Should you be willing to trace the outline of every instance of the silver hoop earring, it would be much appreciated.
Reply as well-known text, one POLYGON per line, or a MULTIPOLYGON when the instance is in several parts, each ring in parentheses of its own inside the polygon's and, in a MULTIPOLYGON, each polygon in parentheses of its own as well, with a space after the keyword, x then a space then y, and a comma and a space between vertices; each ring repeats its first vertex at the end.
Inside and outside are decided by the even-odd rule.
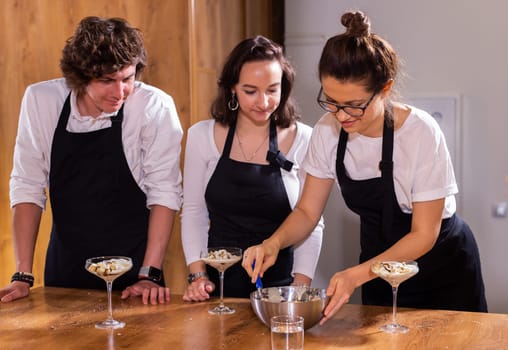
POLYGON ((237 110, 239 108, 239 104, 237 98, 236 100, 236 95, 233 91, 232 93, 232 96, 230 101, 229 101, 227 105, 230 110, 233 111, 237 110))

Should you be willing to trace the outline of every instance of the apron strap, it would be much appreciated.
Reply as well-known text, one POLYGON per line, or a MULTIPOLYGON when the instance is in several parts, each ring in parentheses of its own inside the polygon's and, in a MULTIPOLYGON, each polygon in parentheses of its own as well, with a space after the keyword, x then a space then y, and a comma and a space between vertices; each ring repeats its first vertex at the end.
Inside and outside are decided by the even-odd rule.
POLYGON ((277 132, 275 122, 272 118, 270 121, 269 149, 267 152, 266 159, 269 163, 273 165, 281 168, 287 171, 291 171, 293 166, 293 162, 287 160, 282 152, 278 149, 277 132))
POLYGON ((385 118, 383 130, 382 153, 382 159, 379 163, 379 169, 381 170, 381 174, 383 189, 383 203, 384 203, 382 211, 382 231, 385 237, 388 237, 392 229, 393 217, 393 198, 392 194, 394 193, 393 182, 393 151, 394 129, 388 125, 387 117, 387 113, 385 113, 385 118))
POLYGON ((70 113, 70 103, 71 93, 69 92, 63 106, 57 125, 57 129, 61 130, 65 130, 67 125, 68 120, 70 113))
POLYGON ((117 113, 115 115, 110 118, 112 123, 112 126, 120 126, 120 128, 123 121, 123 112, 125 104, 124 102, 121 107, 117 113))
POLYGON ((337 147, 336 166, 337 179, 339 183, 340 184, 343 179, 344 174, 345 176, 344 162, 345 152, 349 134, 343 129, 341 128, 338 145, 337 147))
POLYGON ((232 145, 236 128, 236 120, 234 120, 230 126, 228 132, 224 146, 223 152, 222 153, 222 157, 224 157, 229 158, 232 145))

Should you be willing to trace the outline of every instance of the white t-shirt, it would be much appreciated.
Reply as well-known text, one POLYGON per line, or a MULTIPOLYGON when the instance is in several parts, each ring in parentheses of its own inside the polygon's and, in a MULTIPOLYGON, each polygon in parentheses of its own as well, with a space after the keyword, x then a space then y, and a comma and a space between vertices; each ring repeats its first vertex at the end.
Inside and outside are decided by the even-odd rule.
MULTIPOLYGON (((400 208, 405 213, 412 213, 412 203, 445 198, 445 206, 443 211, 442 218, 448 218, 456 212, 455 195, 458 191, 452 164, 444 136, 436 121, 425 111, 409 106, 412 111, 402 126, 394 132, 393 158, 394 166, 393 176, 396 195, 400 208)), ((339 123, 332 114, 326 113, 314 127, 309 150, 303 164, 304 169, 310 174, 318 178, 337 179, 336 168, 337 147, 341 128, 339 123)), ((362 180, 380 177, 379 163, 382 151, 382 137, 373 138, 364 136, 357 133, 351 133, 348 139, 344 160, 345 167, 349 177, 354 180, 362 180)))
MULTIPOLYGON (((214 171, 221 156, 215 142, 214 133, 215 120, 209 119, 194 124, 188 131, 184 168, 184 199, 182 215, 182 242, 187 264, 200 260, 200 252, 207 248, 209 225, 209 218, 205 198, 206 187, 214 171)), ((297 131, 295 139, 288 153, 286 158, 294 163, 291 171, 280 170, 291 207, 295 206, 299 197, 305 176, 305 172, 301 168, 301 163, 305 156, 312 130, 309 126, 297 122, 297 131)), ((307 240, 296 246, 294 260, 293 273, 301 273, 313 279, 319 257, 321 246, 323 225, 322 220, 307 240)))
MULTIPOLYGON (((182 196, 180 162, 181 141, 183 133, 173 99, 163 91, 149 85, 137 81, 131 94, 127 99, 124 106, 122 128, 122 141, 127 162, 135 180, 147 197, 147 206, 158 204, 177 211, 181 206, 182 196)), ((49 184, 51 149, 54 134, 63 105, 70 91, 63 78, 32 84, 27 88, 22 101, 10 183, 10 206, 20 203, 34 203, 45 209, 46 199, 45 190, 49 184)), ((111 127, 111 117, 117 113, 103 114, 96 118, 80 115, 76 106, 76 94, 72 92, 70 102, 71 108, 67 130, 75 133, 92 131, 111 127)))

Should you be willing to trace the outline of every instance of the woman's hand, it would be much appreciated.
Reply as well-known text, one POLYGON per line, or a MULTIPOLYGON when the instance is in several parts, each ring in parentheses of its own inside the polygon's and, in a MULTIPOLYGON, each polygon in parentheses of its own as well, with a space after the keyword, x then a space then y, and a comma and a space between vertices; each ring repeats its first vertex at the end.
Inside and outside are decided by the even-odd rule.
POLYGON ((245 251, 243 256, 242 267, 244 268, 251 278, 251 283, 256 283, 258 276, 263 277, 264 272, 275 263, 280 249, 280 246, 276 240, 269 238, 259 245, 249 247, 245 251))
POLYGON ((10 284, 4 288, 0 290, 0 302, 8 302, 25 297, 29 295, 30 288, 28 284, 24 282, 19 281, 15 281, 10 284))
POLYGON ((348 303, 350 298, 356 287, 356 282, 352 278, 347 270, 335 273, 331 279, 328 287, 326 293, 326 295, 331 297, 329 302, 324 311, 324 317, 320 320, 320 325, 324 324, 327 320, 331 318, 344 304, 348 303))
POLYGON ((188 285, 188 286, 183 296, 183 301, 203 301, 209 299, 210 297, 209 293, 213 292, 215 290, 215 286, 213 282, 212 282, 207 278, 199 278, 188 285))
POLYGON ((147 280, 141 280, 128 287, 123 291, 121 295, 121 299, 126 299, 132 296, 141 296, 143 304, 149 304, 155 305, 159 303, 164 303, 170 301, 170 289, 167 287, 163 287, 151 281, 147 280))

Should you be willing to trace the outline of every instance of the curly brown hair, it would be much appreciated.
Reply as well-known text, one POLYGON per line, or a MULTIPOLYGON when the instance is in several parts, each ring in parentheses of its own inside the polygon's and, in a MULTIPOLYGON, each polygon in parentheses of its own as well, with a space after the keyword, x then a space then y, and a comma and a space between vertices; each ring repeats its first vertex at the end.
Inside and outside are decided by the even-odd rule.
POLYGON ((91 16, 81 20, 73 36, 68 39, 62 53, 62 57, 60 61, 60 67, 69 87, 79 93, 84 90, 91 80, 116 72, 130 65, 136 65, 136 78, 140 75, 146 65, 146 52, 140 30, 133 27, 125 20, 121 18, 103 18, 91 16))
POLYGON ((228 107, 228 103, 231 99, 231 90, 234 85, 238 83, 241 69, 245 63, 255 61, 278 61, 282 68, 281 95, 281 99, 278 108, 272 113, 271 117, 279 127, 286 128, 293 124, 300 118, 296 111, 294 103, 290 96, 294 81, 294 70, 284 55, 281 47, 270 39, 262 36, 258 36, 243 40, 231 51, 224 64, 218 83, 218 92, 216 97, 211 106, 211 114, 214 119, 221 124, 231 126, 236 120, 238 110, 231 111, 228 107))

